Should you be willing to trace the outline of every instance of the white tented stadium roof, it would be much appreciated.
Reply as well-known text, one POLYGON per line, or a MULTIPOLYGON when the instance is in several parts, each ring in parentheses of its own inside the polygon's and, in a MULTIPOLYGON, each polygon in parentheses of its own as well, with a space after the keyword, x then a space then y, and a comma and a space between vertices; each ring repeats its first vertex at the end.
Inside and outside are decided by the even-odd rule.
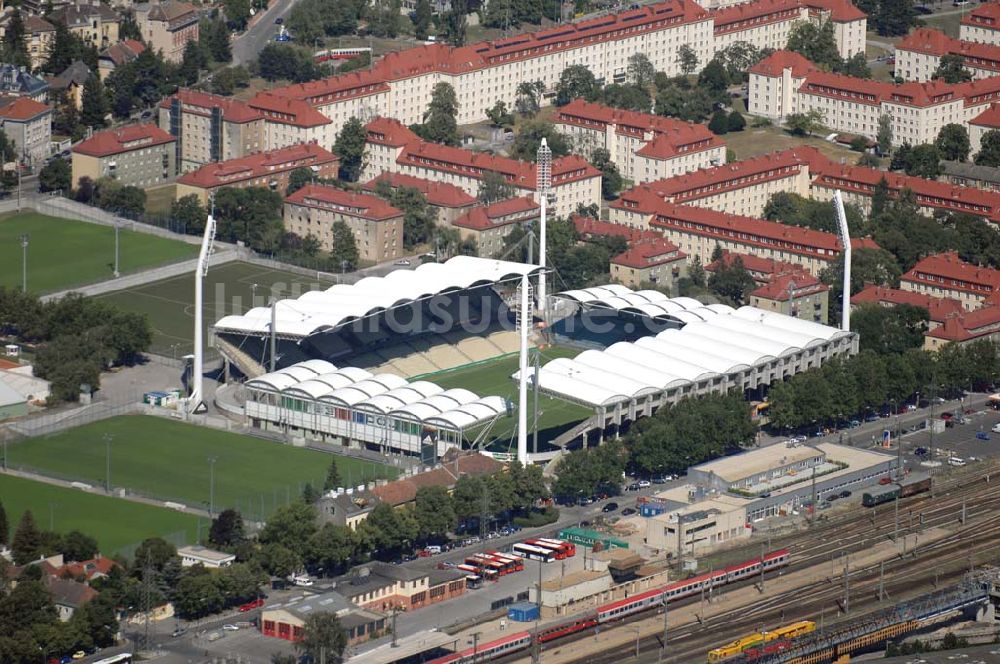
POLYGON ((732 308, 725 305, 705 305, 689 297, 681 297, 671 298, 659 291, 651 290, 634 291, 623 285, 613 284, 609 285, 561 292, 554 296, 574 301, 586 307, 598 309, 608 309, 656 318, 667 317, 685 323, 706 320, 720 313, 732 313, 732 308))
MULTIPOLYGON (((275 306, 276 334, 293 337, 305 337, 322 330, 333 329, 357 319, 376 314, 391 308, 405 305, 440 294, 508 280, 537 272, 541 269, 537 266, 513 262, 457 255, 444 263, 427 263, 410 270, 396 270, 383 277, 367 277, 354 284, 335 285, 325 290, 310 291, 295 299, 279 300, 275 306)), ((214 326, 217 331, 247 334, 264 334, 270 331, 271 307, 255 307, 244 314, 223 317, 214 326)))

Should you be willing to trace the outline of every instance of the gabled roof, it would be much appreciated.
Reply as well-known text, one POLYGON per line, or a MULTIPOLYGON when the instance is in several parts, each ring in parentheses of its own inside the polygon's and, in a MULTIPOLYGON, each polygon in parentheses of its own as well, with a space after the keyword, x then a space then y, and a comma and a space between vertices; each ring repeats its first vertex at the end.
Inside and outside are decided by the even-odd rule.
POLYGON ((187 88, 180 88, 175 94, 165 98, 158 104, 160 108, 170 109, 173 99, 178 99, 182 106, 182 113, 192 113, 209 117, 215 107, 220 109, 224 120, 236 123, 246 123, 262 118, 262 113, 244 102, 231 97, 225 97, 187 88))
POLYGON ((523 196, 505 200, 486 206, 476 206, 453 221, 451 225, 459 227, 482 231, 491 228, 524 222, 537 217, 540 207, 531 196, 523 196))
POLYGON ((963 16, 961 23, 982 28, 996 29, 1000 28, 1000 3, 994 2, 987 2, 973 9, 963 16))
POLYGON ((261 152, 221 162, 207 164, 178 178, 178 183, 204 188, 209 188, 229 185, 238 182, 304 167, 319 166, 334 163, 339 160, 335 155, 314 143, 303 143, 268 152, 261 152))
POLYGON ((430 205, 437 207, 452 207, 456 208, 472 206, 478 200, 460 188, 445 182, 435 181, 404 174, 384 171, 381 175, 364 184, 363 188, 369 191, 375 191, 379 182, 385 181, 393 188, 409 188, 416 189, 422 193, 430 205))
POLYGON ((67 88, 71 85, 83 86, 89 77, 90 73, 89 67, 82 61, 76 60, 64 70, 50 80, 50 85, 56 89, 63 89, 67 88))
POLYGON ((993 103, 984 111, 969 121, 970 124, 978 125, 1000 130, 1000 104, 993 103))
POLYGON ((912 269, 902 276, 900 280, 928 284, 940 288, 957 290, 974 293, 985 297, 1000 289, 1000 270, 973 265, 962 260, 955 251, 930 255, 917 262, 912 269))
POLYGON ((75 609, 94 598, 98 596, 98 592, 86 584, 71 580, 63 579, 52 576, 43 577, 43 583, 52 595, 55 604, 75 609))
POLYGON ((307 103, 301 100, 273 95, 268 93, 259 93, 250 100, 249 106, 258 111, 269 121, 301 127, 315 127, 330 124, 332 121, 307 103))
POLYGON ((24 121, 33 119, 41 115, 52 111, 52 107, 27 97, 17 97, 11 98, 0 99, 0 118, 13 121, 24 121))
POLYGON ((55 28, 50 22, 39 16, 33 15, 26 15, 22 14, 23 25, 27 33, 55 32, 55 28))
POLYGON ((677 246, 664 238, 656 238, 654 239, 642 240, 633 244, 624 252, 611 258, 611 263, 637 269, 641 269, 686 259, 686 254, 679 250, 677 246))
POLYGON ((162 144, 174 142, 176 138, 153 124, 138 124, 96 133, 73 148, 74 153, 98 157, 106 157, 162 144))
POLYGON ((873 285, 868 285, 861 291, 851 297, 851 304, 860 304, 867 303, 893 306, 903 304, 922 307, 928 310, 931 321, 941 323, 948 319, 964 312, 964 308, 959 300, 952 298, 939 298, 924 294, 900 289, 873 285))
POLYGON ((92 21, 96 19, 105 22, 120 22, 120 16, 110 7, 101 3, 85 4, 68 4, 54 10, 49 16, 52 20, 63 23, 69 28, 90 27, 92 21))
POLYGON ((797 298, 829 290, 828 286, 812 275, 805 271, 800 271, 796 273, 786 273, 777 275, 767 283, 752 291, 750 295, 776 301, 787 301, 791 298, 797 298))
POLYGON ((285 199, 285 203, 325 209, 337 210, 347 215, 375 221, 397 218, 403 215, 402 211, 393 207, 379 197, 348 191, 330 186, 309 184, 296 191, 285 199))
POLYGON ((149 10, 148 15, 148 20, 153 21, 165 21, 170 22, 190 14, 197 14, 197 9, 191 4, 174 0, 169 0, 166 2, 158 3, 153 5, 149 10))
POLYGON ((1000 306, 991 305, 945 320, 943 324, 925 333, 926 336, 949 341, 970 341, 978 338, 991 336, 1000 333, 1000 306))
POLYGON ((727 6, 719 9, 714 10, 710 13, 714 19, 714 29, 716 34, 725 33, 742 28, 745 23, 752 22, 756 25, 785 20, 800 13, 804 5, 798 0, 756 0, 756 1, 727 6))
POLYGON ((584 238, 606 235, 606 236, 623 237, 629 243, 662 237, 656 231, 644 230, 598 220, 582 215, 573 215, 571 219, 578 234, 584 238))
POLYGON ((829 12, 830 19, 836 22, 848 22, 860 20, 867 18, 867 14, 854 5, 850 0, 803 0, 804 4, 811 9, 816 9, 829 12))
POLYGON ((137 56, 145 50, 145 46, 142 42, 132 39, 126 39, 109 47, 100 55, 100 59, 110 61, 117 66, 135 60, 137 56))

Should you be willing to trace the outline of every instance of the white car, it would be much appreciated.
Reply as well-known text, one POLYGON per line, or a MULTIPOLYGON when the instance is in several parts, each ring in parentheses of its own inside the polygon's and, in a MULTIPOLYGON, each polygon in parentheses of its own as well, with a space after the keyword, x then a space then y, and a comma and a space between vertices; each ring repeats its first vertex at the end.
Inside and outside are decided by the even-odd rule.
POLYGON ((396 261, 393 263, 395 266, 408 266, 411 264, 409 260, 405 259, 401 259, 396 261))
POLYGON ((991 431, 995 433, 1000 433, 1000 423, 996 423, 992 428, 991 431))
POLYGON ((238 631, 239 627, 233 624, 226 624, 222 627, 224 631, 238 631))
POLYGON ((638 481, 638 485, 642 488, 646 488, 651 486, 651 482, 649 480, 643 479, 638 481))

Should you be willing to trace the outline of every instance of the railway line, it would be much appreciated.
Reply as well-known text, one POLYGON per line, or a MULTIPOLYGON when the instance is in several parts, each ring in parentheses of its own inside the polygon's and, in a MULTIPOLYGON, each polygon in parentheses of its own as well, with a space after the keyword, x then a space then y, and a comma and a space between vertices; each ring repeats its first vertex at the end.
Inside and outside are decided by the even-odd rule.
MULTIPOLYGON (((927 529, 959 523, 963 502, 965 506, 965 525, 953 536, 925 544, 908 553, 918 560, 933 560, 933 565, 912 565, 913 557, 897 558, 885 562, 883 588, 886 597, 896 602, 928 591, 928 581, 940 584, 959 579, 971 564, 997 561, 995 542, 1000 526, 1000 482, 988 484, 990 472, 997 472, 992 464, 945 478, 935 486, 934 492, 904 500, 900 505, 899 536, 909 536, 927 529), (920 520, 912 525, 910 514, 920 520)), ((611 629, 637 632, 639 657, 632 661, 703 661, 708 649, 766 625, 782 624, 791 620, 814 619, 821 624, 828 612, 838 615, 844 610, 842 575, 830 575, 788 593, 670 629, 666 650, 662 648, 662 614, 635 616, 611 629)), ((891 538, 896 530, 895 509, 892 505, 859 518, 857 510, 819 524, 795 535, 775 540, 775 545, 791 549, 793 559, 788 572, 834 563, 838 556, 849 561, 851 554, 891 538)), ((862 610, 879 606, 880 565, 870 565, 848 571, 851 615, 862 615, 862 610)), ((578 662, 615 664, 636 651, 618 645, 605 653, 590 652, 578 662)), ((582 633, 546 644, 542 652, 554 654, 590 633, 582 633)), ((694 598, 677 603, 676 609, 700 601, 694 598)), ((524 661, 524 655, 509 657, 501 661, 524 661)))

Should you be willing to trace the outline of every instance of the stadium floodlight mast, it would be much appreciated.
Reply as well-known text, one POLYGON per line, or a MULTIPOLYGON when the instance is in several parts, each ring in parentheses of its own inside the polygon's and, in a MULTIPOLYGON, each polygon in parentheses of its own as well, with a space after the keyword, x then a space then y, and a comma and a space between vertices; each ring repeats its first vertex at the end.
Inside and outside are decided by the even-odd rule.
POLYGON ((545 272, 546 262, 546 238, 547 202, 551 181, 551 171, 552 153, 545 138, 542 138, 537 154, 537 187, 540 206, 539 245, 539 257, 538 264, 541 268, 538 279, 538 307, 544 319, 546 311, 546 276, 545 272))
POLYGON ((844 267, 843 272, 841 330, 850 331, 850 308, 851 264, 852 249, 847 220, 843 202, 839 189, 834 194, 834 204, 838 226, 839 235, 843 248, 844 267))
POLYGON ((203 312, 204 278, 207 273, 216 231, 216 222, 214 218, 214 199, 212 205, 213 211, 208 214, 202 240, 195 277, 194 347, 194 354, 192 370, 192 390, 187 402, 187 410, 188 414, 204 412, 207 408, 204 402, 203 383, 203 365, 204 361, 203 334, 203 312))
POLYGON ((532 322, 532 312, 530 302, 530 283, 526 273, 521 278, 517 321, 519 326, 520 338, 519 368, 518 377, 519 388, 518 419, 517 459, 521 464, 526 466, 528 462, 527 429, 528 339, 529 330, 532 322))

